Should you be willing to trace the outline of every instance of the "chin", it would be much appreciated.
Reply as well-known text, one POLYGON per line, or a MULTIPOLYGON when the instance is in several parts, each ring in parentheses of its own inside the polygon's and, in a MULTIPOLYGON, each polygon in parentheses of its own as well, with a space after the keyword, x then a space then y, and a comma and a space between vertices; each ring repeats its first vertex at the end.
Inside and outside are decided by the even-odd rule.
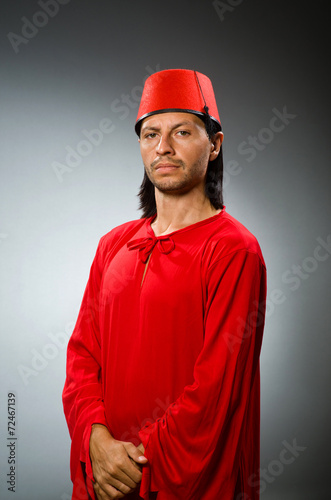
POLYGON ((162 193, 177 194, 184 194, 188 192, 192 189, 192 186, 186 183, 174 184, 176 183, 170 184, 163 184, 157 183, 153 185, 162 193))

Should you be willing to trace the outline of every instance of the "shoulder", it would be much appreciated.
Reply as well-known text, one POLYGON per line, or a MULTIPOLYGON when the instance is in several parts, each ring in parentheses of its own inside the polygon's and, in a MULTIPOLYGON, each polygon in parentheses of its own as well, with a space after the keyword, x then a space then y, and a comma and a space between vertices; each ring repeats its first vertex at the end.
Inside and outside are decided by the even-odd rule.
POLYGON ((106 253, 116 245, 122 242, 126 239, 129 238, 145 224, 147 219, 145 218, 138 219, 126 222, 115 227, 107 233, 101 237, 98 247, 98 251, 102 253, 106 253))
POLYGON ((107 233, 101 237, 100 241, 102 241, 102 243, 106 245, 108 242, 113 240, 126 234, 132 230, 132 229, 136 228, 138 229, 141 225, 145 223, 146 219, 141 218, 123 223, 117 226, 112 229, 107 233))
POLYGON ((260 246, 255 236, 241 223, 231 215, 224 211, 216 227, 215 231, 209 241, 210 255, 210 264, 233 254, 239 253, 254 254, 265 268, 265 264, 260 246))

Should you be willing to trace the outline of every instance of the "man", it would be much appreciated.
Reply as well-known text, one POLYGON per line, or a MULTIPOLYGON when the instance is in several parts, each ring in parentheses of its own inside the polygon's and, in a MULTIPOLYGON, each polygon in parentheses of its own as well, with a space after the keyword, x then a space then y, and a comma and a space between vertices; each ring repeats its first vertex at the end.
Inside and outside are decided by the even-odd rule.
POLYGON ((71 477, 74 483, 73 500, 95 498, 102 500, 119 498, 170 500, 256 500, 259 496, 256 479, 259 471, 259 434, 260 398, 259 361, 265 313, 266 279, 265 264, 257 241, 249 231, 226 212, 222 199, 222 132, 212 84, 206 76, 192 70, 165 70, 150 76, 146 81, 136 124, 145 171, 139 195, 144 217, 118 226, 100 240, 76 325, 68 345, 66 382, 63 394, 64 408, 72 441, 71 460, 71 477))

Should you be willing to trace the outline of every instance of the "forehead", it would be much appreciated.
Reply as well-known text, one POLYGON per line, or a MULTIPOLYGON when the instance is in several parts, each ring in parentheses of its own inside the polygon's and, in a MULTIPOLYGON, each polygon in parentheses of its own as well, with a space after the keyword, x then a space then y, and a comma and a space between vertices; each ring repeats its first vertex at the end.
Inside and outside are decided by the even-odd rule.
POLYGON ((141 130, 148 128, 158 128, 162 127, 171 128, 184 124, 193 126, 204 127, 204 122, 199 117, 192 113, 182 112, 163 112, 146 117, 142 122, 141 130))

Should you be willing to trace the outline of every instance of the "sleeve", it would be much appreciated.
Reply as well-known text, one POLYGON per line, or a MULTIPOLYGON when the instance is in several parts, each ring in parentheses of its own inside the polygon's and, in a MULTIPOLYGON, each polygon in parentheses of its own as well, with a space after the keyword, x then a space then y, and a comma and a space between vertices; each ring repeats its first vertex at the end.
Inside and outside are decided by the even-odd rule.
POLYGON ((89 442, 92 423, 98 423, 106 425, 101 379, 101 357, 99 323, 99 312, 102 305, 100 295, 100 287, 103 265, 103 237, 100 242, 93 262, 76 324, 68 344, 67 351, 66 379, 63 391, 63 406, 70 436, 72 440, 70 460, 71 479, 74 484, 72 499, 88 499, 86 488, 94 499, 92 482, 93 478, 92 469, 89 454, 89 442))
POLYGON ((147 500, 151 491, 166 491, 175 498, 195 499, 200 498, 221 498, 229 498, 230 484, 233 492, 233 483, 238 475, 242 440, 251 390, 258 367, 265 313, 266 277, 264 263, 256 253, 245 250, 239 250, 214 262, 206 274, 206 293, 204 323, 204 344, 195 364, 193 384, 185 387, 181 395, 165 412, 163 417, 154 422, 149 422, 138 432, 150 465, 144 468, 140 495, 147 500), (210 488, 211 478, 217 482, 217 493, 210 488), (203 496, 207 488, 210 496, 203 496))

